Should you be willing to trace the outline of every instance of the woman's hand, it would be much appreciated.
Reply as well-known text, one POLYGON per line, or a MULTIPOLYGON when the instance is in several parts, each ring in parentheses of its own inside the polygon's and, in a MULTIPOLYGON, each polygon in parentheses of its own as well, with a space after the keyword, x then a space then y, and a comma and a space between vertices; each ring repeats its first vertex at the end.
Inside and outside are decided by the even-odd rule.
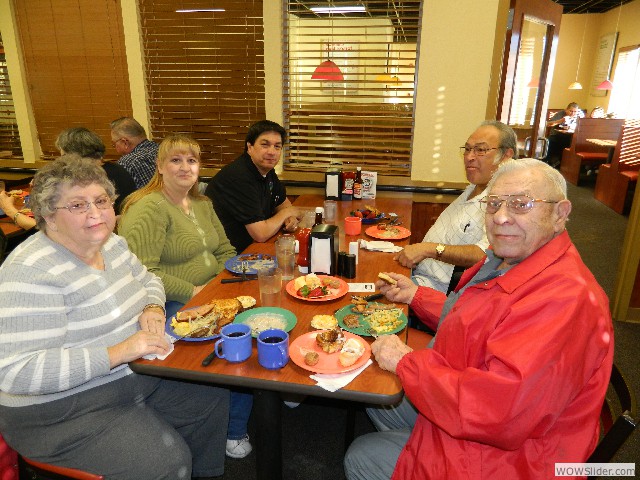
POLYGON ((166 318, 159 308, 149 308, 141 313, 139 320, 140 325, 142 330, 162 335, 164 334, 166 318))
POLYGON ((5 214, 11 218, 16 214, 18 210, 16 208, 14 202, 15 202, 15 198, 11 196, 7 195, 6 191, 2 190, 0 193, 0 207, 5 213, 5 214))
POLYGON ((163 334, 152 333, 144 330, 140 330, 125 340, 107 349, 110 363, 110 368, 138 359, 148 354, 163 355, 168 353, 170 349, 170 345, 163 334))

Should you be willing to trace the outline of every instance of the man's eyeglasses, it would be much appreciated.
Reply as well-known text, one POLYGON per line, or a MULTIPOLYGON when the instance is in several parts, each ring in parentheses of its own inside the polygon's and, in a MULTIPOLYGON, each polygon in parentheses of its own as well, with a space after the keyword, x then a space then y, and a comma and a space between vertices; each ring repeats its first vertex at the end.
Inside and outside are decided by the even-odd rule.
POLYGON ((114 203, 109 196, 105 195, 98 198, 92 202, 88 202, 83 200, 77 200, 70 202, 65 206, 61 207, 55 207, 55 210, 66 209, 73 214, 81 214, 87 212, 92 204, 97 208, 101 210, 105 210, 112 207, 114 203))
POLYGON ((499 149, 500 147, 489 148, 477 146, 469 147, 463 145, 460 149, 460 153, 462 156, 470 154, 472 152, 478 157, 482 157, 486 155, 490 151, 499 149))
POLYGON ((112 146, 115 148, 117 144, 121 141, 125 140, 125 137, 123 137, 111 142, 112 146))
POLYGON ((510 213, 517 214, 524 214, 530 211, 533 207, 535 203, 548 203, 552 204, 559 203, 559 201, 532 198, 526 195, 510 195, 504 196, 488 195, 479 201, 485 206, 486 213, 494 214, 500 210, 502 204, 506 202, 507 208, 510 213))

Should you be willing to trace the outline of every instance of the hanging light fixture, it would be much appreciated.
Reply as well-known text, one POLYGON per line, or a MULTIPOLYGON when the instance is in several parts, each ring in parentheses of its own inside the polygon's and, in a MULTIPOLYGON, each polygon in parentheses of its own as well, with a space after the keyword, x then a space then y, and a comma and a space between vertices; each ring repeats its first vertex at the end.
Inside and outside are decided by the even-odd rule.
POLYGON ((332 61, 328 59, 317 66, 311 78, 314 80, 331 81, 344 81, 343 75, 340 69, 337 64, 332 61))
MULTIPOLYGON (((612 90, 614 85, 613 84, 610 80, 608 76, 607 79, 600 83, 596 88, 599 90, 612 90)), ((622 0, 621 1, 618 14, 618 16, 615 31, 614 33, 617 34, 618 30, 619 23, 622 6, 622 0)))
POLYGON ((587 15, 585 22, 585 28, 584 28, 582 40, 580 53, 577 68, 575 81, 569 85, 568 89, 575 90, 579 90, 583 88, 581 84, 578 81, 578 76, 581 60, 584 44, 584 40, 587 28, 588 17, 587 15))

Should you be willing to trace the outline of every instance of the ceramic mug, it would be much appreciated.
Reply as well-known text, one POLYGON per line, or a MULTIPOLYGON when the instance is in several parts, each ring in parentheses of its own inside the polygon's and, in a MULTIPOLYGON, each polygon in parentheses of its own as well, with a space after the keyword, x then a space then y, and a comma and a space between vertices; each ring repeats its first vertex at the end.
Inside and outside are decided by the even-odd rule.
POLYGON ((250 326, 245 324, 227 324, 221 330, 221 338, 215 343, 214 350, 217 357, 225 359, 230 362, 245 362, 251 355, 252 350, 251 333, 250 326))
POLYGON ((278 329, 269 329, 261 332, 257 337, 258 361, 261 366, 268 369, 278 369, 283 367, 288 363, 289 357, 289 337, 286 331, 278 329))

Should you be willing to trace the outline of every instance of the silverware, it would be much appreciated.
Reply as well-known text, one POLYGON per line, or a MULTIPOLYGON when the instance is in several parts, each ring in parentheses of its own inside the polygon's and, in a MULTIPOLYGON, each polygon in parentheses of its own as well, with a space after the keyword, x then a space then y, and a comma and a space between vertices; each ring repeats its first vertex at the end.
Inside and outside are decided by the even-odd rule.
POLYGON ((214 359, 216 356, 216 351, 214 347, 214 350, 208 355, 202 361, 201 365, 205 367, 209 365, 214 359))
POLYGON ((370 327, 366 330, 368 334, 372 336, 375 339, 377 339, 379 335, 378 333, 375 329, 370 327))
POLYGON ((221 283, 231 283, 242 282, 248 280, 253 280, 257 278, 257 276, 252 277, 248 277, 246 273, 248 269, 248 261, 243 261, 241 262, 242 272, 241 277, 232 278, 228 279, 223 279, 222 278, 221 283))

